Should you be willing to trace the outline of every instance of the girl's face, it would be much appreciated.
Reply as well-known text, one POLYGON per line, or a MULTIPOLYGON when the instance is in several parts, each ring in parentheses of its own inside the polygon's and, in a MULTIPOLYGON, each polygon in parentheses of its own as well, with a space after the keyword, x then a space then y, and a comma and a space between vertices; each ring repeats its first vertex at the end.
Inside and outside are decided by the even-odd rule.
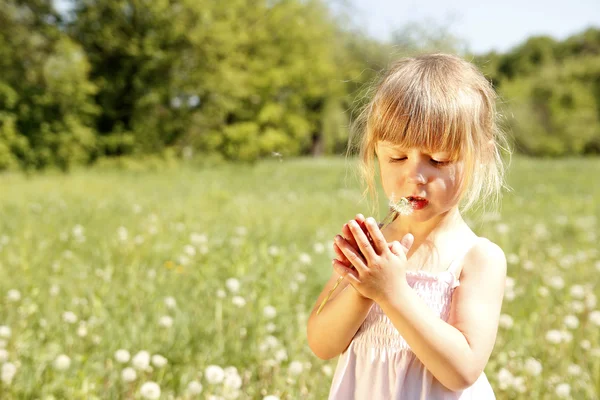
POLYGON ((408 197, 412 204, 414 211, 409 218, 421 222, 441 217, 458 205, 460 198, 460 188, 463 178, 463 161, 450 159, 450 153, 444 152, 429 152, 419 148, 411 148, 405 149, 386 141, 379 141, 376 147, 383 188, 388 198, 393 198, 397 200, 402 197, 408 197))

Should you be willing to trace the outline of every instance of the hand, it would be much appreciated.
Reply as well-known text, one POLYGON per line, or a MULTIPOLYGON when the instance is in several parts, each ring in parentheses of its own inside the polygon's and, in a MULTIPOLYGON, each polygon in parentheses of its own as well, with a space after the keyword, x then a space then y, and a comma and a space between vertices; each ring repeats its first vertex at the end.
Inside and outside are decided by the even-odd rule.
POLYGON ((348 224, 352 239, 348 240, 338 235, 335 240, 339 249, 354 268, 349 267, 334 259, 334 269, 343 276, 364 297, 380 302, 393 296, 406 285, 406 254, 415 239, 411 234, 405 235, 400 242, 392 242, 391 247, 386 241, 382 233, 373 218, 365 220, 365 226, 372 239, 372 243, 356 221, 352 220, 348 224), (360 252, 350 244, 354 240, 360 252))
MULTIPOLYGON (((362 254, 347 223, 342 226, 341 235, 355 251, 362 255, 362 254)), ((354 269, 352 264, 334 241, 333 245, 333 249, 337 257, 334 260, 340 263, 344 266, 348 268, 354 269)), ((365 224, 366 218, 361 214, 357 214, 355 217, 355 221, 359 224, 360 228, 366 233, 368 232, 367 228, 365 224)), ((388 245, 391 251, 394 242, 389 242, 388 245)), ((404 248, 405 255, 408 251, 408 248, 404 248)))

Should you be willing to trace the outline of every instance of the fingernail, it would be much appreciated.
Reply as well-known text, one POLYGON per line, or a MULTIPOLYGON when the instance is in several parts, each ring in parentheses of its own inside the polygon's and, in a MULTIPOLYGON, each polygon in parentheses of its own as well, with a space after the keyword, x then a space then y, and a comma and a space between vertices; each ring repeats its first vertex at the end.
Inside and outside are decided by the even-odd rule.
POLYGON ((370 217, 366 219, 366 222, 372 225, 376 224, 375 223, 375 222, 374 218, 370 217))

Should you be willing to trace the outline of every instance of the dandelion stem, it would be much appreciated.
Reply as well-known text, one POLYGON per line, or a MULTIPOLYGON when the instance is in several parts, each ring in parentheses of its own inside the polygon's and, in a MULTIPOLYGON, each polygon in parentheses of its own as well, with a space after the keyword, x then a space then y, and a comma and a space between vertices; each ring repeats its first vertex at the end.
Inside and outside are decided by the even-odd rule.
MULTIPOLYGON (((409 215, 412 211, 412 207, 410 202, 404 197, 397 202, 390 200, 389 204, 390 208, 389 212, 379 224, 379 228, 382 229, 394 221, 400 214, 405 215, 409 215)), ((344 279, 345 275, 341 275, 338 279, 333 287, 320 305, 318 309, 316 314, 318 315, 321 311, 333 293, 339 285, 342 280, 344 279)))

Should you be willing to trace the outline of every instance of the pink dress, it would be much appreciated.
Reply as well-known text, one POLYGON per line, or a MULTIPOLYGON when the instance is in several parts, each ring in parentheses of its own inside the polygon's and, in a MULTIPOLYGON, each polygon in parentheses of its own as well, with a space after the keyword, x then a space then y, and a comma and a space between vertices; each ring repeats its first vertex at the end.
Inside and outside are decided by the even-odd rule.
MULTIPOLYGON (((484 373, 478 379, 473 385, 460 392, 454 392, 446 388, 430 373, 416 356, 379 306, 375 303, 347 349, 339 357, 329 395, 329 400, 424 400, 475 399, 480 400, 495 399, 494 393, 484 373)), ((453 290, 460 284, 454 273, 462 256, 452 262, 448 269, 439 274, 434 274, 423 271, 407 271, 407 280, 409 284, 434 312, 435 311, 444 321, 448 320, 453 290)))

